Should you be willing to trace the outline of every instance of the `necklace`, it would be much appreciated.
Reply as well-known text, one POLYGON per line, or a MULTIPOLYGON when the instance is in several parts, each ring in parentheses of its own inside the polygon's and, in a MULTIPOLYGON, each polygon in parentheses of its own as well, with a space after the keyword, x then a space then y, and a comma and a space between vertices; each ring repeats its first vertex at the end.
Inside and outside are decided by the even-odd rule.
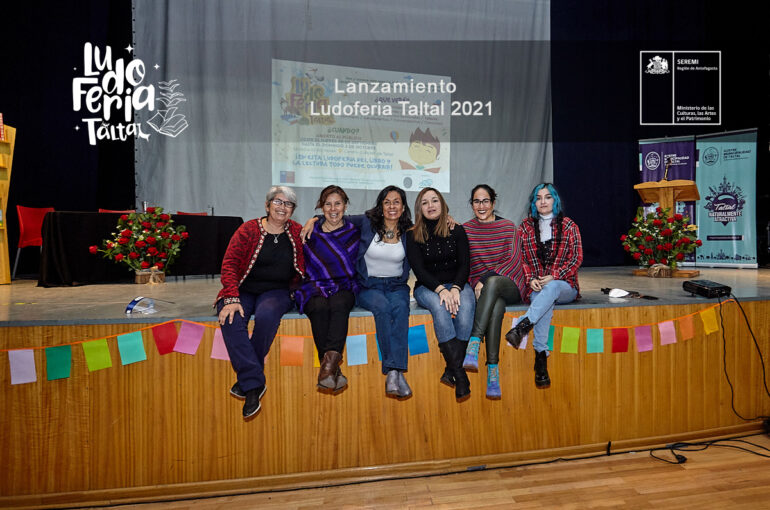
POLYGON ((266 233, 272 235, 274 239, 274 241, 273 239, 274 244, 278 244, 278 240, 279 236, 284 232, 279 232, 278 234, 274 234, 268 231, 267 226, 268 225, 267 221, 263 219, 262 225, 266 233))
POLYGON ((390 240, 391 238, 392 240, 395 236, 395 234, 394 230, 386 230, 385 233, 385 237, 390 240))
POLYGON ((278 244, 278 237, 281 235, 279 234, 271 234, 274 238, 274 244, 278 244))

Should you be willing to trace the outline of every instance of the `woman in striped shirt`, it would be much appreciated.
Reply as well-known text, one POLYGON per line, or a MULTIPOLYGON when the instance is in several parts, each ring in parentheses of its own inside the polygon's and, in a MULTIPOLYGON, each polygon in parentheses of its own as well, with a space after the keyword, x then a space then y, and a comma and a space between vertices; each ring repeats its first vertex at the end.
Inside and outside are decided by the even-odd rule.
POLYGON ((475 217, 464 224, 470 247, 470 283, 476 295, 477 302, 473 328, 463 364, 466 369, 478 369, 478 353, 481 340, 485 339, 487 362, 487 397, 495 399, 502 397, 499 382, 499 351, 502 322, 506 306, 521 302, 525 289, 525 277, 521 262, 521 256, 515 223, 495 215, 494 210, 497 194, 489 185, 481 184, 473 188, 470 201, 475 217))

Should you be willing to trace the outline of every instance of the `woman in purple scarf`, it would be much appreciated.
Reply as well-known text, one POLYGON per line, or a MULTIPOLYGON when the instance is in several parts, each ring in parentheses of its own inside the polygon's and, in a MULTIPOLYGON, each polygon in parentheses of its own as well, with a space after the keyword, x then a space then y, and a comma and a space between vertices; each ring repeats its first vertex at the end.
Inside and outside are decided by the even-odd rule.
POLYGON ((339 368, 347 335, 349 313, 355 303, 355 295, 359 289, 356 279, 356 265, 361 231, 343 217, 349 201, 348 196, 340 186, 330 185, 323 189, 315 209, 322 209, 325 221, 315 223, 312 234, 303 248, 306 265, 305 279, 300 289, 296 291, 295 298, 300 310, 309 317, 315 344, 321 365, 317 383, 320 390, 336 392, 343 390, 347 385, 347 380, 339 368))

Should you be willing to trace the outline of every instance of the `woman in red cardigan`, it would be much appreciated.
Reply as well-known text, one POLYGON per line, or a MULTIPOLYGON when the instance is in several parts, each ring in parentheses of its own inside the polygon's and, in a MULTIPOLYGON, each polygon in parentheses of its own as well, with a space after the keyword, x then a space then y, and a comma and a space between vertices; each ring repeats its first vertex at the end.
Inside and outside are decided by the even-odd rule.
POLYGON ((290 219, 296 205, 296 194, 289 186, 273 186, 267 194, 265 204, 266 216, 246 222, 233 234, 223 260, 221 274, 222 289, 217 296, 216 305, 223 338, 234 370, 238 379, 230 391, 233 396, 244 399, 243 418, 249 418, 260 410, 260 400, 265 391, 264 361, 279 327, 281 317, 293 307, 292 291, 297 287, 304 273, 304 263, 300 225, 290 219), (248 323, 253 313, 254 317, 253 333, 249 336, 248 323))
POLYGON ((531 305, 514 328, 506 334, 507 341, 518 349, 522 339, 530 330, 534 330, 533 346, 536 352, 535 367, 535 383, 538 388, 548 388, 551 381, 547 370, 548 336, 554 305, 569 303, 580 297, 577 273, 583 258, 581 237, 577 224, 563 214, 559 195, 552 184, 544 183, 535 187, 530 197, 530 216, 523 221, 519 228, 523 254, 523 264, 531 305))

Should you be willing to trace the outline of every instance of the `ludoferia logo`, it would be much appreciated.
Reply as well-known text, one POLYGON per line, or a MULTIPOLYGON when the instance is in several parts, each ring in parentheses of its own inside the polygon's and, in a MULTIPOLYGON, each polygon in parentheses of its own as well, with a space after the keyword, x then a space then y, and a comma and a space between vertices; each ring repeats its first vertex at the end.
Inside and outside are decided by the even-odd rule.
POLYGON ((718 187, 709 187, 709 194, 705 198, 706 202, 705 207, 708 211, 708 215, 715 222, 721 222, 724 226, 731 222, 736 222, 738 218, 742 216, 742 210, 745 204, 745 198, 741 188, 727 181, 724 175, 723 180, 718 187))
MULTIPOLYGON (((139 110, 156 111, 156 102, 160 104, 155 115, 146 122, 147 126, 166 136, 176 137, 188 127, 185 116, 178 113, 180 103, 186 101, 183 94, 176 90, 179 86, 178 80, 158 81, 157 86, 145 83, 147 70, 143 60, 133 57, 127 62, 122 58, 113 60, 111 47, 106 46, 103 51, 89 43, 84 44, 82 76, 72 79, 73 108, 75 112, 85 111, 95 116, 82 118, 87 127, 89 143, 94 146, 97 140, 125 140, 131 135, 148 141, 150 134, 142 130, 142 124, 134 121, 134 113, 139 110)), ((131 54, 133 48, 129 45, 125 50, 131 54)), ((156 64, 153 69, 158 70, 160 66, 156 64)), ((80 130, 80 124, 74 128, 80 130)))

